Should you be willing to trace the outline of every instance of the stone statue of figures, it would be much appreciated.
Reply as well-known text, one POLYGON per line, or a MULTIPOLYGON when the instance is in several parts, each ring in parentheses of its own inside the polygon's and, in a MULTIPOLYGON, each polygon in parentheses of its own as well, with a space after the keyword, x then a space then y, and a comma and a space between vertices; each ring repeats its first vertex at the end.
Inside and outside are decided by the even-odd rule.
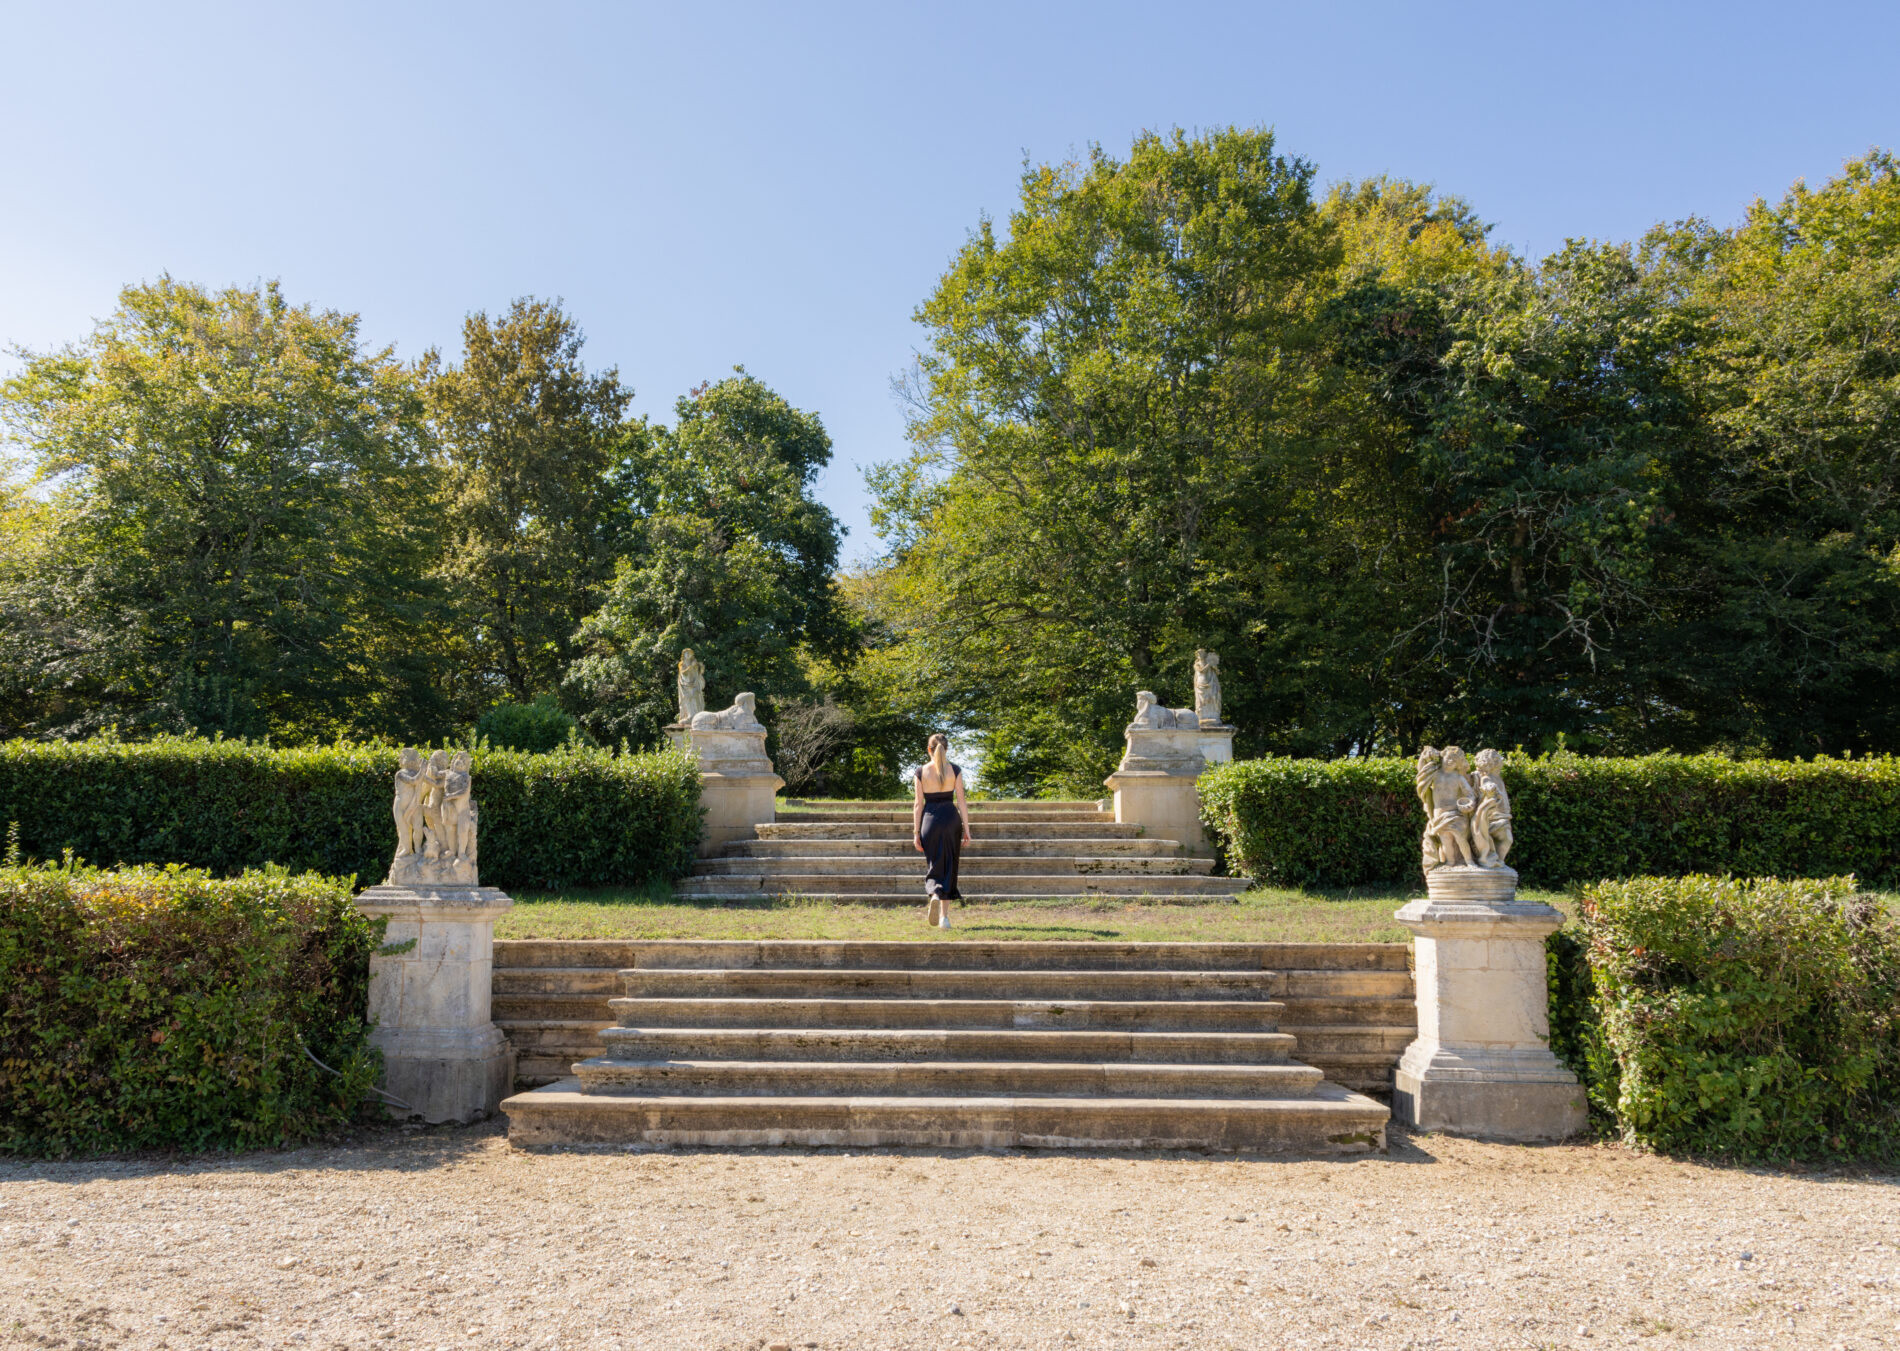
POLYGON ((1194 671, 1194 705, 1198 722, 1204 725, 1220 726, 1221 722, 1221 689, 1218 668, 1219 658, 1212 650, 1201 649, 1196 652, 1194 671))
POLYGON ((755 695, 749 692, 742 692, 736 696, 734 704, 728 709, 717 711, 700 711, 690 719, 690 726, 695 730, 764 731, 763 725, 757 719, 755 695))
POLYGON ((436 751, 425 761, 413 747, 400 751, 393 806, 398 846, 386 882, 395 886, 478 886, 477 861, 478 813, 473 797, 470 753, 436 751))
POLYGON ((1471 841, 1479 856, 1480 867, 1502 868, 1514 841, 1510 797, 1502 779, 1503 756, 1496 749, 1484 749, 1475 758, 1475 783, 1478 797, 1471 823, 1471 841))
POLYGON ((464 860, 474 849, 475 821, 469 753, 458 750, 450 761, 441 786, 442 798, 441 814, 445 833, 444 845, 446 857, 457 861, 464 860))
POLYGON ((678 724, 691 725, 695 716, 705 711, 705 678, 703 664, 697 659, 691 647, 682 651, 678 666, 677 688, 679 701, 678 724))
POLYGON ((1477 804, 1476 789, 1469 776, 1469 764, 1462 749, 1449 745, 1441 751, 1428 746, 1422 750, 1417 760, 1416 789, 1429 817, 1422 840, 1422 860, 1425 873, 1444 866, 1474 866, 1478 861, 1471 839, 1470 820, 1477 804))
POLYGON ((449 772, 449 757, 446 751, 438 750, 431 755, 421 774, 427 787, 422 802, 422 813, 424 826, 422 855, 426 863, 434 863, 445 857, 453 858, 448 837, 448 824, 444 814, 443 788, 449 772))
POLYGON ((394 777, 393 812, 396 830, 396 858, 417 854, 421 847, 423 819, 423 802, 429 787, 425 778, 422 758, 414 747, 404 747, 399 754, 399 768, 394 777))

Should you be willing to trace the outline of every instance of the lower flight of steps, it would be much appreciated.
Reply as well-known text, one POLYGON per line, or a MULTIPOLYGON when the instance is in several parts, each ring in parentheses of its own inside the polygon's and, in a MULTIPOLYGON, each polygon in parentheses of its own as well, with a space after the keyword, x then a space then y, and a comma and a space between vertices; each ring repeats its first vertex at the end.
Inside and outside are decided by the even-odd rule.
MULTIPOLYGON (((1223 897, 1247 890, 1246 878, 1213 877, 1214 859, 1189 855, 1178 841, 1144 836, 1140 826, 1120 824, 1100 803, 1023 801, 971 803, 971 842, 961 853, 958 890, 971 901, 1093 896, 1223 897)), ((755 827, 755 838, 733 841, 714 856, 700 860, 675 890, 683 898, 714 900, 786 895, 869 904, 921 903, 925 864, 912 845, 912 807, 904 802, 805 802, 786 801, 776 821, 755 827)))
MULTIPOLYGON (((1269 964, 1294 944, 1205 943, 685 941, 604 943, 632 960, 616 973, 622 996, 607 1000, 615 1023, 599 1031, 604 1053, 572 1065, 572 1076, 504 1101, 511 1141, 530 1147, 615 1144, 1206 1148, 1350 1153, 1382 1148, 1388 1110, 1293 1057, 1301 1038, 1283 1027, 1287 972, 1269 964)), ((1399 967, 1374 959, 1353 974, 1384 990, 1404 975, 1402 946, 1399 967)), ((502 975, 563 968, 500 965, 502 975)))

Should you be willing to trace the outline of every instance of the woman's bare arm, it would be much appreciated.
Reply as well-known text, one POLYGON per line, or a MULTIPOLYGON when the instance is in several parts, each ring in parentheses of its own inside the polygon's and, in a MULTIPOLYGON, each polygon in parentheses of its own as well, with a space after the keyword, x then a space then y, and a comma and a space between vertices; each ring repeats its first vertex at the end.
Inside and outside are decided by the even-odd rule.
POLYGON ((966 796, 963 777, 959 772, 954 781, 955 802, 962 826, 962 842, 966 845, 971 844, 970 819, 969 808, 966 796))
POLYGON ((921 837, 921 823, 924 801, 924 792, 922 784, 922 769, 920 768, 914 780, 913 817, 913 846, 919 852, 923 852, 921 837))

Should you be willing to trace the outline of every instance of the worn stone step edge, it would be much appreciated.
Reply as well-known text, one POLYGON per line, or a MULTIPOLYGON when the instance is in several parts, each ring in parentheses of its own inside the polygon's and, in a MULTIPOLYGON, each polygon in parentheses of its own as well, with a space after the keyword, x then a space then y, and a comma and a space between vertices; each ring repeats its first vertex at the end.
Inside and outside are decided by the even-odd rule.
POLYGON ((999 998, 1019 1000, 1112 999, 1181 1000, 1270 998, 1279 980, 1277 973, 1246 971, 1008 971, 749 968, 731 970, 634 968, 621 972, 624 993, 630 997, 820 997, 999 998))
POLYGON ((1287 1063, 1296 1040, 1279 1032, 1221 1032, 987 1028, 698 1028, 614 1026, 597 1031, 598 1055, 619 1059, 855 1061, 902 1062, 947 1061, 1067 1061, 1254 1065, 1287 1063))
MULTIPOLYGON (((1023 873, 959 873, 958 888, 965 902, 975 902, 994 895, 1018 893, 1061 895, 1236 895, 1253 887, 1249 879, 1211 876, 1187 872, 1132 873, 1109 871, 1092 873, 1079 871, 1023 873)), ((924 898, 924 871, 884 869, 866 873, 836 872, 794 872, 767 868, 756 874, 694 874, 674 884, 674 894, 681 898, 769 894, 832 895, 899 894, 921 903, 924 898)))
MULTIPOLYGON (((959 879, 982 877, 1127 875, 1149 877, 1210 876, 1215 860, 1207 858, 1149 856, 1099 857, 1052 855, 1029 857, 964 856, 959 867, 959 879)), ((913 853, 909 858, 846 858, 803 855, 783 858, 719 857, 700 860, 692 866, 691 877, 865 876, 886 879, 902 885, 916 885, 923 875, 922 859, 913 853)))
MULTIPOLYGON (((604 979, 600 969, 504 968, 491 975, 491 993, 510 995, 529 993, 618 993, 630 990, 627 979, 636 976, 676 976, 683 980, 733 980, 742 975, 756 980, 796 981, 801 988, 794 997, 827 997, 831 992, 877 984, 886 988, 903 984, 913 977, 938 982, 967 979, 989 986, 1006 986, 1013 980, 1033 981, 1058 977, 1079 983, 1086 978, 1142 979, 1187 978, 1199 986, 1215 975, 1256 979, 1272 996, 1293 999, 1377 998, 1411 999, 1411 978, 1403 972, 1357 972, 1255 971, 1220 968, 1202 972, 1103 968, 1016 969, 992 971, 962 968, 811 968, 758 967, 733 969, 636 967, 624 970, 613 980, 604 979)), ((998 991, 998 997, 1008 997, 1007 989, 998 991)))
POLYGON ((721 968, 793 966, 799 968, 869 966, 878 968, 1097 969, 1104 966, 1149 970, 1265 969, 1287 971, 1358 970, 1409 971, 1410 945, 1399 943, 1177 942, 952 939, 898 940, 696 939, 513 939, 494 942, 495 969, 562 968, 571 970, 715 966, 721 968))
POLYGON ((1073 1028, 1079 1030, 1154 1031, 1203 1030, 1275 1031, 1284 1005, 1269 999, 1224 1000, 948 999, 624 998, 607 1000, 611 1016, 619 1026, 658 1026, 957 1028, 1073 1028))
POLYGON ((1323 1082, 1310 1096, 1294 1099, 1083 1099, 1019 1095, 1007 1098, 917 1097, 657 1097, 586 1094, 572 1078, 503 1100, 511 1142, 525 1148, 627 1144, 744 1147, 797 1146, 983 1148, 1203 1149, 1354 1154, 1383 1150, 1389 1110, 1370 1098, 1323 1082))
POLYGON ((864 1094, 919 1096, 1041 1094, 1089 1097, 1227 1097, 1260 1098, 1305 1097, 1324 1079, 1321 1071, 1305 1064, 1196 1064, 1125 1062, 1001 1061, 817 1061, 631 1060, 611 1055, 578 1063, 574 1072, 589 1093, 793 1095, 864 1094))
MULTIPOLYGON (((1183 856, 1177 841, 1147 837, 1122 838, 1021 840, 975 839, 960 852, 964 861, 988 858, 1066 858, 1093 854, 1114 857, 1169 858, 1183 856)), ((900 859, 914 863, 920 858, 908 836, 889 839, 744 839, 727 842, 714 857, 718 859, 803 857, 826 858, 853 857, 900 859)))

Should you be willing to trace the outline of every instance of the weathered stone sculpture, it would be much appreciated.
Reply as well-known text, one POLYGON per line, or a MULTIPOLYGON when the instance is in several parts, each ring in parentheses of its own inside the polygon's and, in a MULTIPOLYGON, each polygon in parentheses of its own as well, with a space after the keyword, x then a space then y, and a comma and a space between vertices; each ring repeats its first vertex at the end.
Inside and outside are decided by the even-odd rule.
POLYGON ((396 829, 396 849, 391 874, 401 867, 405 858, 418 854, 422 848, 423 816, 422 804, 429 788, 424 772, 423 760, 415 749, 404 747, 399 754, 399 767, 395 776, 395 792, 393 812, 396 829))
POLYGON ((679 658, 677 684, 679 707, 677 722, 689 726, 695 715, 705 711, 704 693, 705 687, 704 665, 695 657, 692 648, 685 648, 679 658))
POLYGON ((478 886, 477 855, 478 816, 472 793, 469 753, 435 751, 425 763, 412 747, 400 752, 393 807, 397 830, 397 850, 385 883, 394 886, 433 885, 478 886))
POLYGON ((1502 777, 1503 757, 1494 749, 1479 752, 1475 773, 1458 746, 1422 749, 1414 781, 1427 818, 1420 848, 1428 896, 1399 909, 1395 918, 1416 935, 1415 960, 1419 1031, 1394 1073, 1394 1110, 1420 1128, 1522 1140, 1561 1139, 1582 1129, 1586 1117, 1583 1090, 1550 1050, 1544 939, 1564 922, 1558 910, 1516 897, 1517 872, 1504 862, 1513 842, 1510 799, 1502 777))
POLYGON ((1196 653, 1194 672, 1194 696, 1195 710, 1199 723, 1204 726, 1221 726, 1221 688, 1218 670, 1218 655, 1211 650, 1199 649, 1196 653))
POLYGON ((1201 732, 1200 747, 1203 758, 1210 765, 1225 763, 1233 760, 1232 743, 1236 729, 1222 721, 1221 710, 1222 697, 1218 655, 1211 650, 1199 649, 1196 653, 1194 672, 1195 716, 1201 732))
POLYGON ((1105 782, 1113 790, 1117 822, 1140 825, 1154 837, 1177 840, 1191 852, 1206 853, 1205 835, 1199 819, 1198 777, 1208 766, 1203 754, 1201 721, 1193 709, 1172 710, 1161 706, 1153 691, 1138 691, 1135 715, 1125 729, 1126 752, 1118 768, 1105 782))
POLYGON ((1503 758, 1496 749, 1485 749, 1477 755, 1475 776, 1478 798, 1471 825, 1472 844, 1479 854, 1479 865, 1488 868, 1502 868, 1514 841, 1510 798, 1501 776, 1503 758))
POLYGON ((764 732, 763 724, 757 718, 755 696, 747 691, 736 695, 734 704, 727 709, 716 711, 701 711, 692 716, 688 725, 695 730, 706 730, 752 732, 764 732))
POLYGON ((394 780, 395 854, 386 880, 356 897, 360 911, 388 919, 384 944, 371 958, 369 1012, 377 1025, 371 1040, 384 1051, 386 1095, 402 1104, 389 1109, 397 1116, 415 1115, 432 1122, 469 1121, 492 1112, 513 1084, 513 1054, 505 1037, 491 1020, 492 928, 513 902, 502 890, 478 885, 478 820, 469 753, 437 751, 426 762, 414 748, 403 748, 394 780))
POLYGON ((702 857, 716 852, 731 840, 751 837, 757 825, 774 821, 776 792, 783 784, 765 750, 766 729, 757 716, 755 694, 742 691, 728 708, 715 711, 701 710, 666 731, 675 747, 693 752, 701 770, 701 803, 705 811, 699 850, 702 857))

